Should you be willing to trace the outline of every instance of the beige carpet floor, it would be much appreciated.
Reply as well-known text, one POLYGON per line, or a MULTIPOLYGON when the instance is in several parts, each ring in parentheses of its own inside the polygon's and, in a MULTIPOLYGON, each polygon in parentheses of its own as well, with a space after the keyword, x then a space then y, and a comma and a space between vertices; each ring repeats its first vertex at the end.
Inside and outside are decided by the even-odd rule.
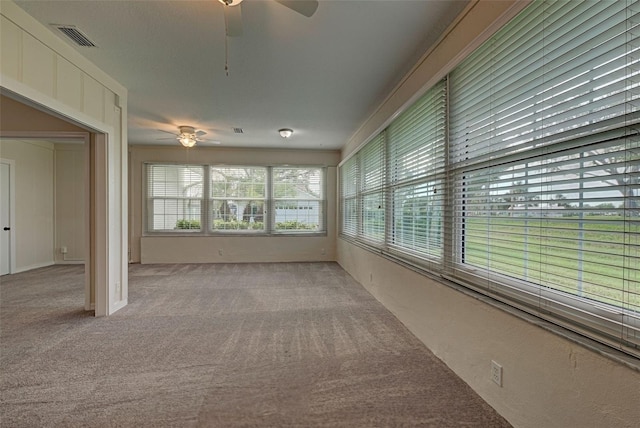
POLYGON ((79 266, 54 266, 0 278, 0 426, 5 427, 434 427, 506 427, 511 426, 439 360, 390 313, 335 263, 281 263, 269 264, 130 265, 129 305, 110 317, 96 319, 83 310, 83 268, 79 266))

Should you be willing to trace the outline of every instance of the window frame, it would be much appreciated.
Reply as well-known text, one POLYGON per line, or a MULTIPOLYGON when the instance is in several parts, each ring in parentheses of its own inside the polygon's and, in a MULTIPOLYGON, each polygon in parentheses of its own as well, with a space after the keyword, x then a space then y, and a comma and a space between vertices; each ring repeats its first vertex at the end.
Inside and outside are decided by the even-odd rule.
MULTIPOLYGON (((206 214, 209 220, 208 233, 216 235, 222 234, 237 235, 243 234, 258 235, 264 234, 268 232, 268 226, 265 220, 268 211, 269 183, 270 171, 269 167, 241 165, 207 165, 208 181, 210 188, 207 197, 206 214), (214 195, 213 191, 214 184, 212 178, 214 170, 220 170, 237 171, 242 169, 251 171, 250 175, 252 178, 257 171, 264 171, 264 183, 257 183, 264 185, 263 190, 264 196, 249 196, 243 195, 222 197, 221 195, 214 195), (237 203, 236 207, 235 220, 239 227, 235 229, 214 229, 215 223, 217 219, 213 211, 216 200, 222 203, 230 201, 244 202, 241 214, 237 203), (243 229, 239 226, 245 223, 244 219, 246 207, 251 207, 253 201, 261 201, 263 209, 262 212, 262 228, 255 228, 247 226, 247 229, 243 229), (242 217, 242 221, 237 219, 242 217)), ((238 180, 232 180, 231 183, 241 184, 242 182, 238 180)), ((250 211, 249 215, 252 219, 246 224, 251 224, 253 219, 250 211)), ((251 186, 255 186, 255 182, 251 180, 251 186)), ((254 224, 259 223, 254 220, 254 224)))
MULTIPOLYGON (((281 166, 272 166, 270 177, 270 196, 269 212, 272 213, 270 220, 271 233, 274 235, 292 235, 301 234, 305 235, 322 233, 326 233, 326 213, 327 205, 326 168, 313 167, 309 166, 293 166, 285 165, 281 166), (321 195, 317 198, 292 198, 276 197, 276 185, 281 183, 276 182, 274 170, 285 170, 283 169, 294 170, 317 170, 319 174, 318 183, 318 190, 321 195), (291 202, 295 201, 298 202, 317 203, 318 213, 318 223, 316 229, 304 229, 300 228, 294 229, 277 229, 278 222, 277 203, 284 201, 291 202)), ((296 223, 305 223, 296 218, 296 223)), ((300 205, 298 205, 298 210, 300 209, 300 205)))
MULTIPOLYGON (((208 227, 206 221, 203 221, 203 213, 204 205, 203 200, 207 192, 206 183, 204 180, 205 172, 205 166, 198 164, 190 164, 167 162, 165 163, 144 163, 144 176, 143 180, 144 190, 143 205, 145 214, 144 217, 144 234, 152 235, 171 234, 183 234, 188 235, 199 234, 208 227), (203 182, 202 185, 202 194, 199 198, 195 197, 194 198, 161 196, 151 196, 150 181, 150 176, 153 166, 169 166, 191 168, 199 167, 202 171, 203 182), (150 225, 154 224, 154 216, 153 202, 156 200, 195 200, 199 201, 200 205, 199 221, 200 229, 180 228, 177 226, 178 218, 176 221, 176 226, 172 229, 152 229, 150 225)), ((194 219, 181 219, 191 221, 194 219)))
POLYGON ((165 162, 157 162, 149 161, 143 163, 143 194, 142 199, 143 213, 142 236, 249 236, 253 237, 260 236, 270 237, 279 236, 296 236, 300 237, 327 236, 327 167, 323 165, 303 165, 299 166, 283 165, 248 165, 212 164, 165 162), (216 167, 223 168, 264 168, 266 181, 263 213, 264 219, 264 228, 251 230, 216 230, 212 229, 214 218, 211 209, 214 200, 223 199, 211 197, 211 169, 216 167), (149 173, 153 165, 174 165, 190 167, 201 167, 203 171, 203 190, 200 211, 200 229, 152 230, 150 227, 154 210, 151 205, 149 173), (319 203, 321 207, 320 220, 320 226, 318 230, 294 230, 290 231, 284 230, 275 230, 275 200, 273 196, 272 179, 274 168, 297 168, 318 169, 320 173, 320 186, 322 190, 322 197, 319 203))

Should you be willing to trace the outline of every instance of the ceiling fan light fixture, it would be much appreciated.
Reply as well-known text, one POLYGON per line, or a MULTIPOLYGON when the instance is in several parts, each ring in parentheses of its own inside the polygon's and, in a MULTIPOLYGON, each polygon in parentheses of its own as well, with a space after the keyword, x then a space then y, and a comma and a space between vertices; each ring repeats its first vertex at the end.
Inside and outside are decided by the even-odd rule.
POLYGON ((194 146, 197 141, 197 137, 194 128, 189 126, 180 126, 179 129, 180 133, 177 137, 178 141, 185 147, 189 148, 194 146))
POLYGON ((290 138, 294 131, 288 128, 283 128, 278 131, 281 137, 286 139, 290 138))
POLYGON ((178 137, 179 142, 185 147, 189 148, 194 146, 196 144, 196 140, 193 138, 189 136, 180 135, 182 136, 178 137))

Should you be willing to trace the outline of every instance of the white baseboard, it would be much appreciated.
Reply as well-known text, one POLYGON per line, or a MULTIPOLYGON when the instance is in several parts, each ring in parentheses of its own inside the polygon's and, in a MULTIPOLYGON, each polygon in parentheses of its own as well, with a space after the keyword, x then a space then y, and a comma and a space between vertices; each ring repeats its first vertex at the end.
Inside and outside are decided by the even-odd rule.
POLYGON ((47 262, 39 263, 31 265, 19 267, 16 267, 15 271, 11 272, 14 273, 19 273, 31 270, 54 265, 56 263, 53 261, 49 261, 47 262))

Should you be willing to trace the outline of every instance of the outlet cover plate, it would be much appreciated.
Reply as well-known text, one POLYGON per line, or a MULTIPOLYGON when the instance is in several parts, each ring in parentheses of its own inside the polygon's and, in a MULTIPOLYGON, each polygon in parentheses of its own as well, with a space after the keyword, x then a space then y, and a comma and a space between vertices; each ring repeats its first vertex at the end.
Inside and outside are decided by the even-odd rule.
POLYGON ((502 387, 502 371, 503 369, 501 365, 496 362, 492 360, 491 363, 491 380, 499 386, 502 387))

